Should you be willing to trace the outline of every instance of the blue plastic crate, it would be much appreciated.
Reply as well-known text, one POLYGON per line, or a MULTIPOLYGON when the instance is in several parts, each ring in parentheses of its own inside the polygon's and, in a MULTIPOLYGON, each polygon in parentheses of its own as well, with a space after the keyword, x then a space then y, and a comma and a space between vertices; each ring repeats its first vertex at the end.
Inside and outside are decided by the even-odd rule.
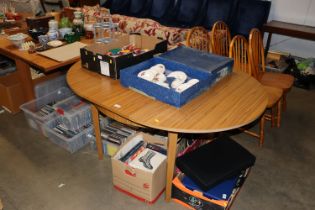
POLYGON ((215 79, 212 75, 205 71, 196 69, 192 67, 182 64, 161 58, 157 57, 148 60, 141 63, 121 70, 121 75, 120 82, 123 86, 139 90, 139 91, 156 99, 176 107, 180 107, 197 96, 206 89, 213 83, 215 79), (194 78, 200 81, 194 85, 181 93, 174 91, 176 90, 166 88, 159 85, 140 78, 137 76, 140 71, 148 69, 157 64, 163 64, 167 71, 177 71, 179 70, 185 72, 189 78, 194 78))
POLYGON ((193 67, 193 68, 208 72, 214 79, 212 85, 216 83, 232 72, 234 60, 230 58, 208 53, 195 49, 183 46, 179 47, 165 53, 161 54, 160 57, 169 60, 177 62, 193 67))

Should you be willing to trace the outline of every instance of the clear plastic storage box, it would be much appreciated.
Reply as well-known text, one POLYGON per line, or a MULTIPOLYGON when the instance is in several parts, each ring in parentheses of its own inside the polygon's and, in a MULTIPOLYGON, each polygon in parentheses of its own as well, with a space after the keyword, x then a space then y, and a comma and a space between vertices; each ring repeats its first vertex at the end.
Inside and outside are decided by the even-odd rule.
POLYGON ((51 79, 47 81, 40 83, 34 87, 34 90, 36 98, 39 98, 46 95, 51 93, 60 88, 64 87, 68 87, 66 80, 66 75, 62 75, 52 79, 51 79))
POLYGON ((23 111, 27 120, 28 123, 33 129, 41 131, 45 136, 44 130, 42 128, 43 124, 57 116, 53 108, 53 105, 73 95, 73 93, 70 89, 63 87, 49 94, 34 100, 28 102, 24 104, 20 107, 23 111))
POLYGON ((91 108, 90 104, 85 102, 80 98, 76 96, 73 96, 55 105, 55 109, 60 121, 66 129, 73 131, 75 131, 79 130, 84 126, 91 123, 92 121, 91 108))
POLYGON ((53 120, 47 122, 44 126, 45 132, 50 140, 54 143, 65 149, 71 153, 73 153, 80 149, 90 142, 92 140, 95 138, 93 134, 94 134, 94 130, 92 125, 89 125, 89 127, 84 128, 81 128, 81 131, 72 136, 68 136, 61 132, 57 129, 56 128, 60 123, 60 117, 56 117, 58 118, 52 119, 53 120))

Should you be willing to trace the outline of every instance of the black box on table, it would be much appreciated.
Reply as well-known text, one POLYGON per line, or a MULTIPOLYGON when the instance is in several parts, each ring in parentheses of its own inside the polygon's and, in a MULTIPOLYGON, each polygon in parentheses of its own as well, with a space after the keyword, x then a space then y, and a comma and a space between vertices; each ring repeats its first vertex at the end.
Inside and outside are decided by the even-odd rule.
POLYGON ((154 54, 159 53, 165 52, 167 49, 167 41, 163 40, 153 37, 142 35, 134 34, 129 35, 124 35, 106 44, 104 43, 95 43, 80 49, 81 58, 81 62, 82 66, 92 71, 94 71, 106 76, 108 76, 114 79, 119 79, 120 75, 120 70, 129 66, 134 65, 148 59, 152 58, 154 54), (135 55, 133 53, 129 53, 121 55, 117 55, 113 56, 106 53, 113 49, 122 48, 129 45, 133 45, 138 48, 145 50, 145 51, 135 55))

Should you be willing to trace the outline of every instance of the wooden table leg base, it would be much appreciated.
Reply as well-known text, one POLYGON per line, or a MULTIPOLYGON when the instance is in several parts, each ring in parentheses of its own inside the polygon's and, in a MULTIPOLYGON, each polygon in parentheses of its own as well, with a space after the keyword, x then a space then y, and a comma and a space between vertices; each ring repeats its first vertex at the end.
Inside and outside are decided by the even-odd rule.
POLYGON ((93 105, 91 105, 92 115, 93 122, 95 135, 96 139, 96 143, 97 147, 98 155, 99 160, 102 160, 103 158, 103 151, 102 149, 103 147, 101 139, 101 134, 99 120, 99 112, 97 108, 93 105))

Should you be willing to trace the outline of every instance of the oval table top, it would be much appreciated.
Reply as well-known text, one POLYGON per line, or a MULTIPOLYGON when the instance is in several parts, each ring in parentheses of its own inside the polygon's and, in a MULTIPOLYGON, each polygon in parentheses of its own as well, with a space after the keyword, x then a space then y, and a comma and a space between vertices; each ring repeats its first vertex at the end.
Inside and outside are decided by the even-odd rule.
POLYGON ((250 123, 259 117, 265 110, 267 103, 267 96, 262 86, 253 78, 243 73, 233 73, 180 108, 177 108, 143 95, 125 87, 121 86, 119 80, 114 80, 110 78, 88 70, 82 67, 80 62, 76 62, 70 69, 67 74, 67 81, 71 89, 78 95, 94 104, 119 116, 135 123, 148 127, 162 130, 180 133, 209 133, 223 131, 237 128, 250 123))

